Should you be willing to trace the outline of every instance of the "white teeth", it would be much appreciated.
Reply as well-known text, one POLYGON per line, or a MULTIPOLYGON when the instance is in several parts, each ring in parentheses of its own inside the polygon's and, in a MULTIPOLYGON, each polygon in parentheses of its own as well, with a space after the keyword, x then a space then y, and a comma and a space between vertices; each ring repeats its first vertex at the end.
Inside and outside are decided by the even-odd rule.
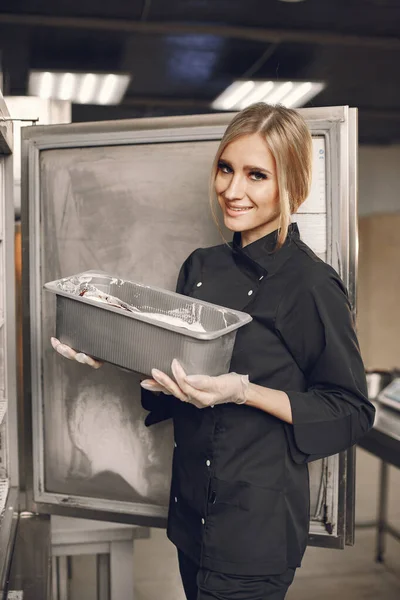
POLYGON ((230 207, 230 210, 236 211, 238 212, 247 211, 251 209, 252 207, 236 208, 230 207))

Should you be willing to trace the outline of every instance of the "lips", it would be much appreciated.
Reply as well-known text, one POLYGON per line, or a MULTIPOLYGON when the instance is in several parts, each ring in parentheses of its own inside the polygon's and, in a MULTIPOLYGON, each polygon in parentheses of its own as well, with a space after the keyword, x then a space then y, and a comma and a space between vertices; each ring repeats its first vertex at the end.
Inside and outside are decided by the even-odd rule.
POLYGON ((236 207, 225 205, 225 209, 228 215, 230 216, 234 216, 234 217, 242 215, 247 213, 254 207, 249 207, 245 206, 241 207, 241 206, 236 207))

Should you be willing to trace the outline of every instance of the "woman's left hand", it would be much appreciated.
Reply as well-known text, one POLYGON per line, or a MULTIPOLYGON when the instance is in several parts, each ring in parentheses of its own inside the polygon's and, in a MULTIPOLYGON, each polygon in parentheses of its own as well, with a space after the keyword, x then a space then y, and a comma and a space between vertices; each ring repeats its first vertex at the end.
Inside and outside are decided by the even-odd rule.
POLYGON ((172 363, 172 369, 176 382, 164 373, 155 369, 152 370, 153 380, 146 380, 141 383, 145 389, 152 389, 155 391, 166 391, 182 401, 191 403, 198 408, 203 408, 213 406, 217 404, 230 403, 242 404, 246 402, 246 391, 249 385, 249 380, 247 375, 240 375, 236 373, 229 373, 224 375, 213 377, 202 375, 195 375, 187 376, 179 362, 175 358, 172 363), (156 385, 163 389, 157 390, 156 385))

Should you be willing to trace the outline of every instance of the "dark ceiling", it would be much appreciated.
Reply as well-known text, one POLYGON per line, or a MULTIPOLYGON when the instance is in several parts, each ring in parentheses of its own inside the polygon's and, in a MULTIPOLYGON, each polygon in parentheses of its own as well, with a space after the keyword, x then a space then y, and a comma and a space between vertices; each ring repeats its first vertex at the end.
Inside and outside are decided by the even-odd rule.
POLYGON ((64 70, 123 71, 132 73, 132 80, 122 104, 110 107, 73 105, 73 121, 83 121, 210 112, 210 102, 235 79, 248 76, 272 79, 315 79, 327 82, 327 88, 313 100, 312 106, 347 105, 359 107, 359 134, 361 143, 400 143, 400 0, 306 0, 296 3, 271 0, 115 0, 102 4, 97 0, 0 0, 0 41, 5 95, 26 95, 29 69, 64 70))

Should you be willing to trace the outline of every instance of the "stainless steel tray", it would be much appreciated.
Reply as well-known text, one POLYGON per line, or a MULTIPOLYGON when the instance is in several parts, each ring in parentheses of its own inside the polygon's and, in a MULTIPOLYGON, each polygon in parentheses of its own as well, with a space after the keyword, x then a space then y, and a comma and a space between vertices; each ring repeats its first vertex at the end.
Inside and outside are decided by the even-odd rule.
POLYGON ((56 336, 63 342, 78 350, 100 359, 145 375, 150 375, 153 367, 172 375, 170 363, 176 357, 188 374, 206 374, 213 376, 228 373, 237 330, 252 320, 250 315, 155 287, 116 278, 109 274, 93 271, 89 271, 47 283, 43 287, 56 295, 56 336), (100 304, 89 298, 78 296, 79 283, 87 282, 105 293, 116 297, 136 309, 132 312, 106 304, 100 304), (204 332, 193 331, 157 320, 148 313, 178 316, 188 322, 196 322, 204 328, 204 332))

